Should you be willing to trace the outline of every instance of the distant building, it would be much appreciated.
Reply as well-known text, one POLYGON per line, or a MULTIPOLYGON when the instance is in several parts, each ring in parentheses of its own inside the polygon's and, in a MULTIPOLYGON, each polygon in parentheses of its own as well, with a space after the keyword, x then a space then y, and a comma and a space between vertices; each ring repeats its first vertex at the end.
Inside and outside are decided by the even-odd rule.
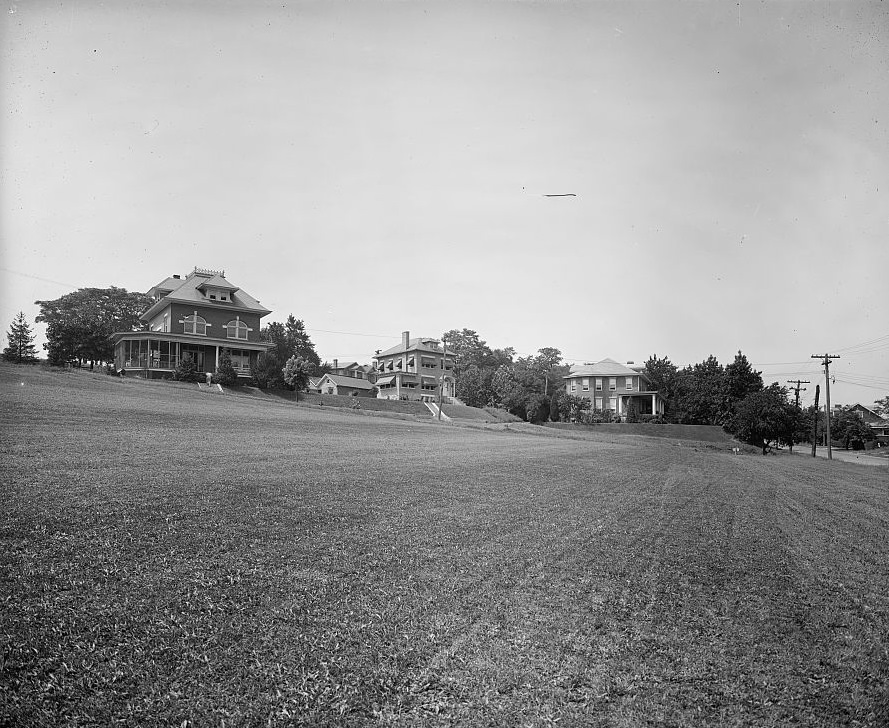
POLYGON ((856 404, 848 408, 849 411, 854 413, 860 417, 863 421, 874 433, 881 444, 885 444, 889 443, 889 420, 885 419, 869 408, 860 404, 856 404))
POLYGON ((370 365, 363 365, 353 361, 344 363, 340 363, 337 359, 333 359, 330 374, 341 376, 363 379, 373 381, 374 377, 374 368, 370 365))
POLYGON ((368 397, 373 396, 374 385, 370 382, 363 378, 331 374, 328 373, 322 376, 317 383, 317 391, 321 394, 355 396, 363 396, 368 397))
POLYGON ((665 411, 665 401, 658 391, 651 389, 651 382, 645 374, 643 368, 631 368, 608 358, 593 364, 573 365, 565 378, 565 390, 567 394, 590 399, 594 410, 605 411, 609 410, 620 416, 625 415, 631 402, 635 404, 637 415, 662 415, 665 411))
POLYGON ((376 385, 379 390, 377 398, 419 400, 433 402, 438 399, 439 386, 442 385, 442 396, 445 401, 452 401, 455 395, 454 362, 454 355, 446 351, 440 340, 420 337, 411 339, 409 332, 405 330, 400 344, 387 350, 379 352, 374 356, 374 368, 376 376, 376 385))
POLYGON ((214 372, 222 355, 228 353, 239 378, 249 378, 257 356, 273 347, 270 343, 260 341, 260 319, 271 312, 251 296, 227 280, 224 272, 196 268, 183 279, 176 274, 152 287, 148 293, 154 302, 139 318, 146 326, 145 330, 113 333, 115 369, 120 373, 133 373, 150 378, 170 376, 184 356, 190 356, 200 372, 214 372))

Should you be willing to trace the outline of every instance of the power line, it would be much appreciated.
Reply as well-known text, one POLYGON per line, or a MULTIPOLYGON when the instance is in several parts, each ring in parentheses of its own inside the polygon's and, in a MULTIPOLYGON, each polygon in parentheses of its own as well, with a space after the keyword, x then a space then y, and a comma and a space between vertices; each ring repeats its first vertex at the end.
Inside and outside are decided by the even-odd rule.
MULTIPOLYGON (((886 346, 889 346, 889 334, 887 334, 874 339, 862 342, 845 347, 836 348, 833 350, 848 353, 853 350, 863 347, 867 347, 880 342, 887 341, 886 346)), ((881 344, 877 349, 884 348, 881 344)))

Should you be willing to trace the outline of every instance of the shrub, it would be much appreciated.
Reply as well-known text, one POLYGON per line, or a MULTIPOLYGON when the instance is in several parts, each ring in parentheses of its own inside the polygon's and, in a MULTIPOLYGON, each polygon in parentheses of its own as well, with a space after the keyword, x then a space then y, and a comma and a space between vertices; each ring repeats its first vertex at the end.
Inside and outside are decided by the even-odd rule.
POLYGON ((212 382, 224 386, 233 386, 237 384, 238 378, 231 361, 230 357, 227 353, 223 353, 220 358, 216 371, 213 375, 212 382))
POLYGON ((626 415, 626 423, 635 423, 639 421, 639 417, 637 409, 635 402, 631 399, 628 405, 626 415))
POLYGON ((204 379, 203 375, 197 370, 197 365, 188 353, 181 357, 173 374, 173 379, 177 381, 190 382, 198 382, 204 379))

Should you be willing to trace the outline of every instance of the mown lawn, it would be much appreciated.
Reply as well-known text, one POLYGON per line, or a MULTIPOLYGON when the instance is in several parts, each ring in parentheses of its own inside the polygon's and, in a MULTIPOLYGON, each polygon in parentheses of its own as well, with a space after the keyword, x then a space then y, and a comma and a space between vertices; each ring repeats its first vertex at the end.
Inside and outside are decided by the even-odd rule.
POLYGON ((889 721, 889 478, 882 469, 798 457, 737 455, 716 446, 641 437, 612 442, 600 437, 487 430, 299 407, 282 402, 204 394, 192 387, 0 366, 0 466, 3 508, 0 523, 0 725, 284 725, 883 726, 889 721))

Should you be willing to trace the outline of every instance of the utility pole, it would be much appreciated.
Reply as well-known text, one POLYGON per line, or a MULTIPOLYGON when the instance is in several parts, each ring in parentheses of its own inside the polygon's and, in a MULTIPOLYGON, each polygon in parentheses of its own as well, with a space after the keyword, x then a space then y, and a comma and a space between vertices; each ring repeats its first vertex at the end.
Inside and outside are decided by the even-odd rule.
POLYGON ((811 382, 804 380, 787 380, 786 379, 787 383, 796 384, 795 391, 795 405, 798 410, 799 408, 799 395, 800 391, 805 391, 808 389, 804 387, 801 388, 800 384, 807 384, 811 382))
POLYGON ((820 391, 820 385, 816 385, 814 411, 812 439, 812 456, 816 457, 818 423, 818 410, 820 391))
POLYGON ((819 354, 810 356, 815 359, 821 359, 825 369, 826 411, 826 434, 828 453, 828 459, 832 459, 832 450, 830 434, 830 393, 829 386, 830 382, 829 367, 832 360, 842 358, 839 355, 819 354))

